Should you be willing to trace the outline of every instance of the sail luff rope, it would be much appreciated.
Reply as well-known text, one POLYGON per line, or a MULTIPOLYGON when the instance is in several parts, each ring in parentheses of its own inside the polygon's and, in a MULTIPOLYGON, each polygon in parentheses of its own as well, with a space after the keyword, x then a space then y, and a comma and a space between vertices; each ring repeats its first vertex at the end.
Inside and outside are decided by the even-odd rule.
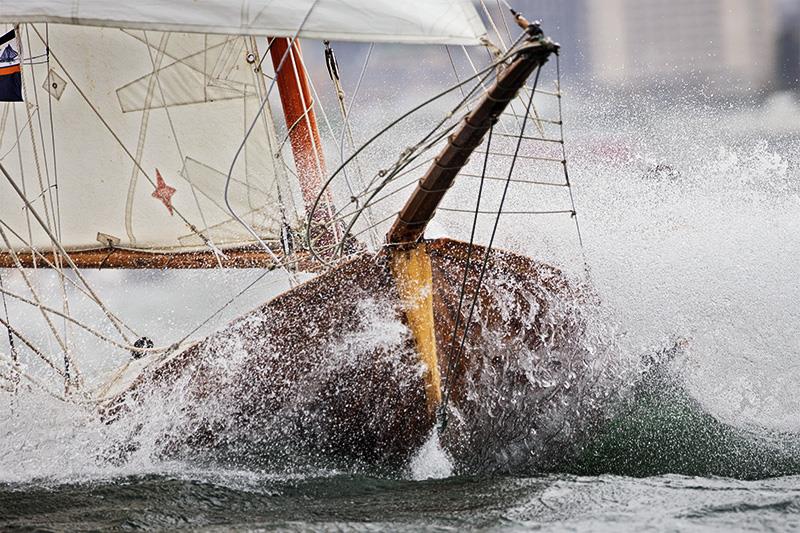
MULTIPOLYGON (((480 293, 481 288, 488 264, 503 208, 509 187, 510 181, 507 181, 502 194, 491 234, 483 259, 480 272, 462 335, 458 352, 452 354, 448 363, 448 371, 445 391, 439 413, 439 433, 446 429, 448 413, 447 409, 452 389, 452 372, 454 368, 456 358, 461 359, 464 353, 464 348, 480 293)), ((533 99, 542 69, 541 65, 537 68, 533 84, 533 89, 530 93, 529 101, 520 131, 520 136, 517 141, 515 151, 515 156, 512 160, 508 173, 509 180, 513 174, 517 160, 516 156, 519 152, 525 131, 528 116, 533 105, 533 99)), ((461 289, 466 291, 466 282, 461 289)))

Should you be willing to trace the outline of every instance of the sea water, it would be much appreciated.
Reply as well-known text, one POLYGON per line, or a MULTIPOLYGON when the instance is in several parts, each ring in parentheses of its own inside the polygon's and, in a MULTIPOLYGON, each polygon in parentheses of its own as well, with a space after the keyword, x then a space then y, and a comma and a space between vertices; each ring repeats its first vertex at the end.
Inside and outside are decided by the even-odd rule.
MULTIPOLYGON (((182 429, 180 392, 165 395, 126 424, 105 424, 86 407, 64 403, 31 386, 0 406, 0 529, 90 530, 119 529, 445 530, 469 528, 519 530, 764 529, 800 528, 800 393, 800 334, 800 138, 790 118, 772 116, 766 103, 749 103, 732 109, 586 97, 568 109, 570 162, 583 245, 547 235, 545 223, 503 233, 500 244, 562 265, 574 279, 589 280, 604 310, 596 330, 608 334, 621 364, 680 341, 685 348, 664 373, 638 381, 623 367, 617 387, 635 389, 610 421, 580 447, 582 453, 547 471, 537 472, 535 460, 519 471, 496 474, 460 472, 433 435, 407 466, 395 471, 375 471, 364 465, 295 460, 281 463, 216 460, 202 455, 163 453, 165 437, 182 429), (124 442, 135 427, 138 447, 116 454, 114 444, 124 442)), ((127 309, 136 327, 170 343, 227 300, 232 286, 244 286, 255 273, 139 273, 92 273, 112 307, 127 309), (180 306, 170 303, 177 292, 185 296, 180 306)), ((404 333, 398 324, 379 316, 365 342, 399 342, 404 333)), ((268 289, 251 292, 220 316, 221 323, 261 303, 268 289)), ((83 370, 97 381, 122 362, 98 353, 83 370)), ((9 273, 4 280, 17 288, 21 282, 9 273)))

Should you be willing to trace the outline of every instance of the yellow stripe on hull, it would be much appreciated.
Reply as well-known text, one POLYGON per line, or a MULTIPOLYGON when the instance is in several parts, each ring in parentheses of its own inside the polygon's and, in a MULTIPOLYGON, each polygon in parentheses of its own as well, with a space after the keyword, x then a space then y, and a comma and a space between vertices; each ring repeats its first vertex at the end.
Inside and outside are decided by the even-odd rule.
POLYGON ((423 375, 428 409, 433 414, 441 402, 441 380, 437 354, 433 306, 433 293, 431 264, 425 244, 418 244, 412 249, 392 249, 391 268, 404 309, 407 321, 412 333, 420 360, 427 367, 423 375))

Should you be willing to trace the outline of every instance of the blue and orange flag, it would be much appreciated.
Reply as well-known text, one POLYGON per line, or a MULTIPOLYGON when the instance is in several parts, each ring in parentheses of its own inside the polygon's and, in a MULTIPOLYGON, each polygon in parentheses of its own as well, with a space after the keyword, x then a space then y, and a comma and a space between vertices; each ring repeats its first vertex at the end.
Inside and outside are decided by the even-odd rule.
POLYGON ((20 56, 17 43, 15 30, 13 29, 0 37, 0 101, 5 102, 10 102, 23 101, 22 90, 20 64, 20 56))

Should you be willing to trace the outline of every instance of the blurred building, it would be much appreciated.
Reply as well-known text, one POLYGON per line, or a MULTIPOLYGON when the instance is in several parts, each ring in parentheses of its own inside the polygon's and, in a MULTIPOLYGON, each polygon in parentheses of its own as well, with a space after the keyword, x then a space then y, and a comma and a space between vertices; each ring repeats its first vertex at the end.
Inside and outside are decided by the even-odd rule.
POLYGON ((779 28, 777 38, 776 63, 776 69, 778 88, 783 89, 793 89, 800 92, 800 0, 778 0, 779 16, 779 28))
POLYGON ((714 83, 717 91, 722 93, 775 86, 777 56, 776 52, 780 24, 778 0, 586 0, 587 16, 591 22, 588 32, 589 67, 592 77, 599 82, 610 84, 626 83, 670 86, 714 83))
POLYGON ((588 0, 515 0, 510 3, 525 14, 528 18, 540 20, 546 34, 560 44, 562 48, 561 59, 562 70, 568 75, 582 75, 588 72, 589 64, 588 58, 589 30, 589 13, 587 7, 588 0))

